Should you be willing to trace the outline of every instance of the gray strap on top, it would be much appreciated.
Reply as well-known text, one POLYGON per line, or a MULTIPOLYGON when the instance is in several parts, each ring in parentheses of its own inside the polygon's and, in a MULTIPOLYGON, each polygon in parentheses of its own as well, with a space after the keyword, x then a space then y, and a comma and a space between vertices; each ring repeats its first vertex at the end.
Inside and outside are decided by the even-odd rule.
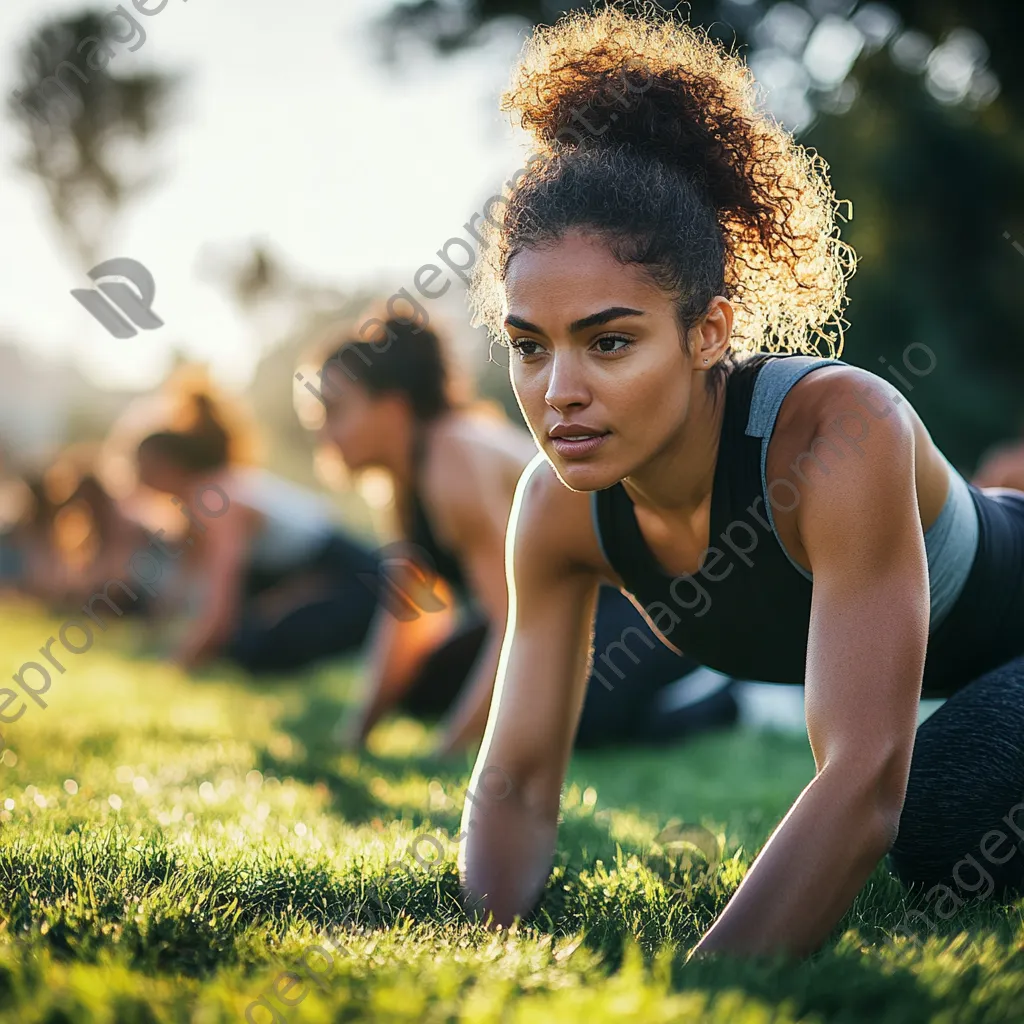
POLYGON ((791 388, 808 373, 820 367, 830 365, 842 365, 840 360, 828 358, 807 356, 794 356, 767 361, 758 373, 753 390, 748 421, 745 432, 747 436, 762 438, 760 465, 762 490, 768 518, 773 531, 786 557, 797 571, 806 579, 811 580, 813 575, 794 560, 786 549, 778 533, 773 515, 766 472, 767 455, 770 440, 781 405, 791 388))
MULTIPOLYGON (((950 489, 940 515, 924 535, 928 563, 931 619, 930 630, 937 628, 958 599, 971 569, 979 541, 977 512, 968 487, 958 472, 950 465, 950 489)), ((792 357, 767 362, 762 368, 755 382, 746 434, 761 438, 761 483, 768 519, 786 557, 798 572, 811 581, 813 575, 793 560, 779 537, 773 515, 766 473, 768 446, 782 402, 792 387, 809 372, 825 365, 840 364, 840 360, 811 357, 792 357)))

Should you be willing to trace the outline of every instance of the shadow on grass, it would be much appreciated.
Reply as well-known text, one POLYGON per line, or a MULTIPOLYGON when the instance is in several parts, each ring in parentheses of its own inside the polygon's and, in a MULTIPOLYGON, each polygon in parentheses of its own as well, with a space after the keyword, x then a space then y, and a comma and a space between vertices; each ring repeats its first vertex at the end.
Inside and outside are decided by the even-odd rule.
POLYGON ((684 964, 681 956, 673 964, 672 987, 678 991, 705 991, 714 993, 737 989, 772 1005, 790 1003, 797 1018, 812 1014, 835 1024, 914 1024, 934 1021, 948 1005, 945 1000, 940 1001, 911 969, 861 955, 859 951, 830 949, 809 960, 797 962, 778 960, 745 960, 718 958, 684 964))
MULTIPOLYGON (((274 756, 269 750, 260 751, 259 770, 289 776, 310 785, 323 784, 332 796, 332 810, 350 824, 366 824, 376 818, 405 820, 415 829, 427 825, 431 831, 443 830, 451 837, 458 835, 467 781, 467 767, 423 756, 378 755, 361 750, 357 763, 343 757, 330 732, 344 709, 344 703, 315 693, 299 712, 281 719, 277 725, 299 742, 301 753, 297 758, 286 759, 274 756), (370 781, 378 777, 395 787, 412 777, 422 777, 424 784, 423 800, 386 803, 372 795, 370 781), (455 807, 427 809, 426 785, 436 779, 454 800, 455 807)), ((608 825, 589 817, 574 817, 563 822, 559 847, 581 852, 573 856, 573 864, 585 864, 593 855, 609 859, 617 849, 608 825)), ((623 853, 644 854, 643 844, 620 841, 623 853)), ((640 811, 665 813, 664 801, 647 801, 640 811)))

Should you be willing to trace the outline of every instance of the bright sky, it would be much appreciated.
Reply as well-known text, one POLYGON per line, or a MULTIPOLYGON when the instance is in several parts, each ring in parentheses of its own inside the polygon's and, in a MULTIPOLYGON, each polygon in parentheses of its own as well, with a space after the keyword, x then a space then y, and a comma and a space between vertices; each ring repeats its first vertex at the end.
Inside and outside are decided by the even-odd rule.
MULTIPOLYGON (((496 104, 521 41, 511 30, 458 59, 405 61, 400 78, 378 63, 364 28, 388 0, 252 0, 231 4, 202 0, 169 0, 162 12, 146 18, 126 4, 148 36, 136 53, 117 43, 109 66, 116 75, 153 67, 186 73, 176 110, 158 150, 163 179, 125 208, 99 256, 136 258, 149 268, 157 282, 154 309, 166 326, 126 340, 113 339, 69 294, 70 289, 92 284, 63 245, 38 182, 14 166, 22 144, 19 126, 6 110, 0 118, 0 217, 7 249, 0 292, 0 336, 51 359, 74 358, 89 375, 111 387, 152 385, 163 376, 173 345, 209 362, 224 382, 244 385, 258 354, 251 328, 222 291, 200 279, 199 268, 213 247, 223 251, 251 238, 264 238, 286 264, 328 284, 378 283, 389 294, 410 282, 413 271, 433 256, 520 162, 523 152, 496 104)), ((0 7, 0 66, 5 96, 14 88, 15 48, 44 17, 81 10, 83 0, 4 0, 0 7)), ((95 8, 106 13, 117 5, 100 1, 95 8)))

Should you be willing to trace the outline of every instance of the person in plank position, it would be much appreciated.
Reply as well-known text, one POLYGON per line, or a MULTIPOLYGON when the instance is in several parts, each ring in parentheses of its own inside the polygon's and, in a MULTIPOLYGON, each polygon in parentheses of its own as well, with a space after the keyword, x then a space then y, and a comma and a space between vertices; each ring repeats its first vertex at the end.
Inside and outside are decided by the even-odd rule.
MULTIPOLYGON (((503 926, 531 910, 546 882, 556 841, 560 793, 587 679, 588 642, 599 587, 609 580, 630 594, 668 644, 731 676, 804 686, 807 727, 816 773, 769 838, 729 903, 695 948, 697 953, 806 955, 823 944, 884 856, 903 881, 936 884, 1020 802, 1024 781, 1024 493, 972 487, 952 468, 909 403, 884 380, 840 361, 845 290, 855 256, 839 238, 827 169, 759 108, 747 66, 690 26, 636 18, 610 7, 535 30, 502 102, 535 137, 536 155, 489 219, 470 291, 475 321, 511 347, 510 379, 539 451, 519 483, 509 527, 510 609, 486 731, 470 786, 478 801, 464 811, 460 865, 467 902, 503 926), (485 800, 487 772, 501 769, 512 782, 503 799, 485 800), (917 729, 921 695, 950 698, 917 729)), ((999 887, 1020 886, 1024 855, 992 864, 999 887)))

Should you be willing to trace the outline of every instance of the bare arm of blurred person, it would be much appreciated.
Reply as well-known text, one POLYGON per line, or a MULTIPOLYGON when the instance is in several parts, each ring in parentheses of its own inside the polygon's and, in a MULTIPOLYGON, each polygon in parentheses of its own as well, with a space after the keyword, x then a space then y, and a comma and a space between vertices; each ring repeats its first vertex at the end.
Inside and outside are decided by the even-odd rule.
POLYGON ((1013 445, 996 448, 986 455, 975 475, 973 482, 977 487, 985 488, 990 487, 1008 488, 1024 491, 1024 441, 1013 445))
POLYGON ((492 453, 457 443, 450 446, 438 470, 436 481, 438 517, 465 569, 470 585, 490 624, 486 642, 460 695, 447 717, 437 753, 444 756, 460 751, 480 739, 485 727, 492 697, 508 610, 508 596, 505 569, 505 539, 509 511, 508 490, 500 466, 494 462, 492 453))
MULTIPOLYGON (((501 421, 496 425, 485 418, 453 417, 434 427, 429 456, 422 475, 422 499, 437 541, 459 559, 469 588, 491 625, 485 644, 448 719, 438 752, 447 755, 479 739, 486 723, 507 611, 507 594, 504 564, 505 531, 513 494, 522 469, 536 453, 529 436, 501 421)), ((341 730, 339 740, 353 747, 362 743, 374 725, 409 688, 425 659, 449 637, 456 620, 450 609, 454 599, 439 578, 407 564, 388 574, 399 590, 408 594, 419 615, 408 621, 383 609, 374 630, 369 677, 369 696, 360 715, 341 730), (448 608, 439 612, 437 597, 442 596, 448 608)))
POLYGON ((173 659, 184 668, 194 668, 211 659, 228 639, 237 622, 239 612, 241 583, 245 557, 253 525, 253 512, 236 502, 231 502, 224 514, 206 519, 206 531, 201 540, 202 551, 197 553, 197 564, 205 585, 204 599, 200 612, 192 620, 173 659))
POLYGON ((603 562, 589 519, 589 495, 566 489, 540 455, 522 476, 508 531, 508 558, 511 580, 510 616, 501 651, 495 695, 470 786, 476 798, 466 801, 461 827, 468 837, 459 850, 460 875, 469 904, 493 915, 493 923, 507 925, 533 906, 548 877, 556 839, 560 794, 585 694, 592 632, 603 562), (503 775, 506 792, 497 800, 490 798, 485 776, 491 770, 503 775))
MULTIPOLYGON (((357 748, 363 745, 371 730, 384 715, 394 707, 408 688, 409 682, 426 657, 450 634, 453 619, 450 598, 443 598, 446 608, 426 615, 419 611, 427 602, 416 600, 425 578, 417 569, 397 562, 387 567, 387 578, 394 587, 385 589, 371 631, 366 690, 361 707, 351 716, 339 723, 338 740, 348 747, 357 748), (413 605, 405 601, 399 594, 407 594, 413 605)), ((439 597, 436 585, 431 587, 431 593, 439 597)), ((441 581, 430 580, 428 586, 441 581)))

